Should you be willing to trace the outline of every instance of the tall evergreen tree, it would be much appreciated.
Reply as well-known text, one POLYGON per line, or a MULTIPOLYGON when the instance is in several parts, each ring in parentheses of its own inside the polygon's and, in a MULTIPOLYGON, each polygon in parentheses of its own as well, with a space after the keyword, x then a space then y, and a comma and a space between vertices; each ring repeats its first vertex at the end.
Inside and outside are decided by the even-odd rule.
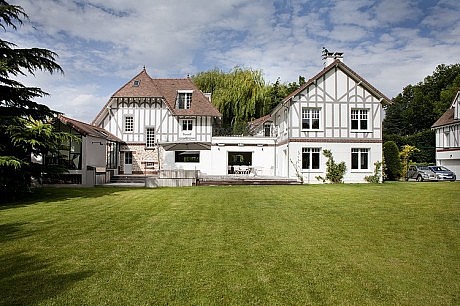
MULTIPOLYGON (((0 39, 0 200, 5 200, 9 196, 20 193, 30 186, 31 177, 35 171, 41 171, 31 163, 31 154, 45 154, 52 150, 56 150, 65 135, 54 133, 51 125, 46 122, 58 113, 45 106, 33 100, 48 94, 41 89, 34 87, 28 87, 13 78, 21 75, 34 74, 36 70, 46 71, 50 73, 63 72, 61 67, 55 61, 57 54, 46 49, 34 48, 20 48, 14 43, 0 39)), ((9 29, 17 30, 17 25, 22 25, 23 19, 27 20, 28 16, 20 6, 10 4, 4 0, 0 0, 0 26, 5 32, 9 29)))

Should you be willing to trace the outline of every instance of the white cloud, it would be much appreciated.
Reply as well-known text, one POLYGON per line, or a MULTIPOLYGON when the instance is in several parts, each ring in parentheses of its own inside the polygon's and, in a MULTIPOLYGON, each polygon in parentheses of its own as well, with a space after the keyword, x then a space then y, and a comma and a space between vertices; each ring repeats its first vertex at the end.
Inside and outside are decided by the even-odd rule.
POLYGON ((17 0, 16 3, 24 7, 35 27, 26 24, 16 32, 7 31, 3 37, 24 47, 41 47, 56 51, 59 55, 58 61, 65 70, 65 76, 40 74, 35 78, 27 78, 27 81, 53 94, 44 100, 46 104, 80 120, 90 122, 111 95, 145 66, 152 77, 181 77, 217 67, 228 70, 237 65, 262 70, 267 81, 274 82, 279 76, 283 82, 296 82, 299 75, 309 78, 322 69, 321 47, 325 45, 329 50, 345 52, 345 63, 391 98, 406 85, 420 81, 442 63, 451 64, 459 61, 460 29, 459 2, 454 0, 441 0, 434 4, 413 0, 333 0, 329 1, 279 0, 272 2, 261 0, 187 0, 138 0, 134 2, 119 0, 90 0, 68 1, 42 0, 17 0))

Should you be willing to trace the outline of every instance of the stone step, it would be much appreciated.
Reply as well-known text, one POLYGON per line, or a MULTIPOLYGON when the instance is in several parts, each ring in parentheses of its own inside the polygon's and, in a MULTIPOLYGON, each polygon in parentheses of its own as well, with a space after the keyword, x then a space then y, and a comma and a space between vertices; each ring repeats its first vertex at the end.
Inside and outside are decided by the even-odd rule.
POLYGON ((297 185, 302 184, 296 180, 283 179, 281 180, 273 179, 267 180, 269 179, 230 179, 226 180, 224 179, 214 180, 211 179, 207 180, 199 180, 196 185, 203 186, 226 185, 297 185))

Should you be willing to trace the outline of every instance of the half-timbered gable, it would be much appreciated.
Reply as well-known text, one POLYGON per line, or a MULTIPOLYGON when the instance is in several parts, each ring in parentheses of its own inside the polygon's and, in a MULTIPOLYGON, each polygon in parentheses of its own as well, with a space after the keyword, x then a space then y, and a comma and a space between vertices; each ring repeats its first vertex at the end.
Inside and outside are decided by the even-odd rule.
POLYGON ((196 87, 190 79, 152 79, 144 69, 133 78, 117 91, 113 95, 93 121, 95 125, 104 128, 123 140, 127 144, 122 149, 125 157, 122 161, 122 172, 129 173, 140 173, 145 172, 149 169, 155 171, 160 167, 160 159, 167 159, 168 155, 175 154, 163 152, 172 148, 171 144, 186 142, 193 148, 204 148, 203 143, 211 145, 212 127, 217 117, 221 115, 206 96, 196 87))
POLYGON ((351 182, 364 181, 364 176, 372 174, 375 162, 382 161, 382 109, 383 103, 389 103, 389 99, 374 87, 343 63, 342 55, 328 53, 325 59, 329 64, 320 72, 283 100, 272 112, 271 117, 273 123, 272 136, 276 136, 277 146, 277 174, 283 176, 298 176, 301 172, 307 182, 316 182, 316 176, 325 174, 325 161, 322 152, 326 149, 331 150, 336 160, 346 162, 348 169, 345 180, 351 182), (329 55, 333 55, 334 59, 330 60, 329 55))

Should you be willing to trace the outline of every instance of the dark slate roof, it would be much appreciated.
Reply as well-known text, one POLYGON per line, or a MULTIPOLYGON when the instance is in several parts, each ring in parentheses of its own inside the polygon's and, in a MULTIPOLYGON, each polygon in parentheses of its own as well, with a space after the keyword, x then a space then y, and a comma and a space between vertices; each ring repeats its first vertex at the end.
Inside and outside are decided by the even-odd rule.
POLYGON ((460 123, 460 120, 456 119, 454 119, 454 114, 455 108, 450 108, 430 127, 434 128, 438 127, 452 124, 456 123, 460 123))
POLYGON ((67 125, 74 129, 84 136, 90 136, 108 140, 116 142, 123 143, 123 141, 114 135, 102 128, 98 127, 70 118, 66 117, 62 115, 59 115, 58 118, 62 123, 67 125))
POLYGON ((283 99, 282 104, 294 97, 327 73, 331 70, 336 67, 341 69, 345 73, 356 80, 360 81, 363 87, 364 87, 370 92, 379 98, 381 98, 383 103, 391 103, 391 100, 378 90, 369 83, 363 78, 346 65, 340 60, 336 59, 333 63, 326 67, 316 75, 310 79, 298 89, 283 99))

